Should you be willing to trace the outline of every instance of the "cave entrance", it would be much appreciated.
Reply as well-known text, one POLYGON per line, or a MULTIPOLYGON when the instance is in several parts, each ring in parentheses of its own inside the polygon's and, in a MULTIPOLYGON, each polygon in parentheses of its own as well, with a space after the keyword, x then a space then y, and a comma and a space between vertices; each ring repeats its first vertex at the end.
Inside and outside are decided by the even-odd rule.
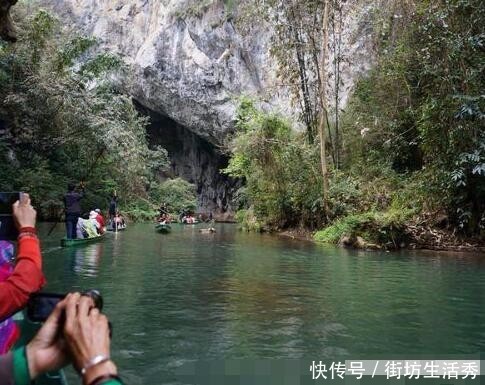
POLYGON ((214 145, 168 117, 158 113, 141 105, 135 101, 137 108, 142 115, 150 117, 147 129, 148 140, 151 146, 159 145, 167 150, 171 162, 169 172, 160 176, 162 180, 168 177, 181 177, 196 186, 198 202, 198 212, 207 214, 211 212, 221 220, 231 220, 234 214, 233 197, 240 183, 219 171, 227 166, 229 158, 218 151, 214 145))

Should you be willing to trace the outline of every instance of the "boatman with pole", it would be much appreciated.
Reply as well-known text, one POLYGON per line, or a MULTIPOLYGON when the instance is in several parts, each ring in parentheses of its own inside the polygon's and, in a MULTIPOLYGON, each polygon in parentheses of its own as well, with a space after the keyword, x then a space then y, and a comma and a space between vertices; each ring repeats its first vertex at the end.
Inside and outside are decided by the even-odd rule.
POLYGON ((115 231, 116 228, 115 223, 115 219, 117 211, 117 207, 118 199, 117 194, 115 189, 114 191, 110 201, 109 208, 109 220, 110 224, 115 231))
POLYGON ((77 192, 74 184, 69 182, 68 186, 68 190, 64 197, 65 213, 66 231, 67 235, 67 239, 76 239, 76 228, 78 219, 81 215, 81 209, 80 202, 84 195, 84 185, 81 181, 80 187, 80 191, 77 192))

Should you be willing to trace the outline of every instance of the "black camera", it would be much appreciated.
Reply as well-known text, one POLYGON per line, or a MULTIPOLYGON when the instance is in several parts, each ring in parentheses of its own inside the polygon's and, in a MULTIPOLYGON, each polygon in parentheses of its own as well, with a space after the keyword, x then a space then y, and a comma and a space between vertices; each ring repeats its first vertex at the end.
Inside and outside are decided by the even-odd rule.
MULTIPOLYGON (((58 302, 62 301, 66 295, 64 294, 49 293, 39 292, 40 293, 35 293, 30 296, 27 306, 27 316, 30 321, 35 322, 43 322, 47 319, 54 309, 58 302)), ((99 291, 94 289, 90 289, 81 293, 81 295, 91 297, 93 300, 96 308, 102 311, 103 305, 103 299, 99 291)))

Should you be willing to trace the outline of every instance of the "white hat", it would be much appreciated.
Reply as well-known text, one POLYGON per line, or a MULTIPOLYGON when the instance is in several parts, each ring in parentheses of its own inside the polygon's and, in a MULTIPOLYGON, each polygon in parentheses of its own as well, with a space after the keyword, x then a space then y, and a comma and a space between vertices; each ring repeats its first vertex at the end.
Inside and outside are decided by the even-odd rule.
POLYGON ((97 217, 97 213, 95 211, 91 211, 89 215, 90 219, 93 219, 97 217))
POLYGON ((94 210, 96 213, 101 213, 101 210, 98 208, 94 210))

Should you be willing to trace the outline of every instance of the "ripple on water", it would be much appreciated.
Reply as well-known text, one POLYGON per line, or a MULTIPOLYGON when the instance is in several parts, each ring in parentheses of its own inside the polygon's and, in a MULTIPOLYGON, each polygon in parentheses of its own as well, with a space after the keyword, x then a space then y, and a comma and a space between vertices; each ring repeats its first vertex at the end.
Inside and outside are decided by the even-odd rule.
POLYGON ((358 252, 291 241, 264 235, 240 233, 231 226, 218 226, 218 232, 210 239, 191 229, 175 226, 171 234, 163 237, 153 231, 152 225, 134 225, 116 237, 109 236, 95 247, 70 250, 57 248, 62 229, 42 243, 47 250, 44 263, 48 284, 45 290, 62 292, 76 288, 97 287, 103 292, 106 311, 114 325, 113 354, 128 384, 175 384, 174 370, 186 363, 202 359, 256 358, 301 358, 329 359, 342 356, 405 354, 474 353, 485 348, 485 265, 471 258, 456 258, 439 254, 358 252))

